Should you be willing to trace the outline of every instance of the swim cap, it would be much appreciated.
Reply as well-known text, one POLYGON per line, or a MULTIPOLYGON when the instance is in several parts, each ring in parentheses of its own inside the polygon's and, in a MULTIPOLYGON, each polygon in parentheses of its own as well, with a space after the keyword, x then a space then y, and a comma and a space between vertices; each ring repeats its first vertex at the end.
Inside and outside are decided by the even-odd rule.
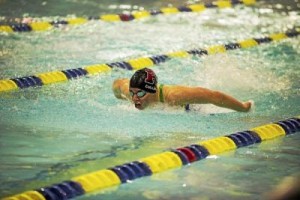
POLYGON ((144 69, 137 70, 133 75, 130 80, 130 87, 137 88, 144 90, 147 92, 152 93, 156 93, 157 87, 157 79, 156 75, 153 70, 146 68, 142 68, 144 69))

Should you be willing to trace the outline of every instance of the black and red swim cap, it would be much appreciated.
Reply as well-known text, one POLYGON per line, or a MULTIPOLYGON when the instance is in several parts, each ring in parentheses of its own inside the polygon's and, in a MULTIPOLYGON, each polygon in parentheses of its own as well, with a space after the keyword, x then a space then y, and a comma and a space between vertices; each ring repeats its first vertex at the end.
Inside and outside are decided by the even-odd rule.
POLYGON ((146 68, 142 68, 144 69, 137 70, 133 75, 130 80, 130 87, 134 88, 138 88, 150 93, 156 93, 157 89, 157 79, 156 75, 153 70, 146 68))

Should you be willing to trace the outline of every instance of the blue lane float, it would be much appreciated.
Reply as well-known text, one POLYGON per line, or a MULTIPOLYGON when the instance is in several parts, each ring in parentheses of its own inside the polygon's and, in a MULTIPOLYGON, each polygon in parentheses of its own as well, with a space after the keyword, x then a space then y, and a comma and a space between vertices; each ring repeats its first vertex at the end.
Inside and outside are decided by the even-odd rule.
POLYGON ((213 55, 219 53, 224 53, 232 50, 249 48, 257 46, 266 43, 279 41, 291 37, 297 37, 300 33, 300 27, 295 27, 295 28, 284 33, 278 33, 272 34, 268 36, 260 38, 255 38, 247 39, 242 41, 220 45, 215 45, 208 47, 205 49, 195 49, 184 51, 171 52, 166 54, 146 57, 142 57, 129 60, 110 63, 89 65, 82 68, 69 69, 60 71, 56 71, 33 75, 25 77, 0 80, 0 93, 13 90, 46 85, 56 83, 66 82, 66 81, 83 77, 96 75, 108 72, 115 68, 119 68, 125 70, 137 70, 146 67, 151 67, 165 62, 173 58, 181 59, 184 58, 188 58, 194 56, 198 56, 213 55))
POLYGON ((138 11, 134 11, 128 14, 123 13, 119 14, 107 14, 100 16, 80 17, 76 17, 68 19, 52 21, 49 22, 45 21, 34 21, 27 23, 12 23, 0 25, 0 32, 9 32, 7 33, 16 32, 26 32, 41 31, 45 31, 62 26, 71 25, 79 25, 84 24, 91 20, 99 20, 107 22, 128 22, 133 20, 137 20, 153 16, 162 15, 167 15, 176 14, 182 12, 198 12, 196 13, 202 12, 207 9, 216 8, 222 9, 229 8, 242 4, 247 6, 251 6, 255 4, 257 0, 217 0, 211 3, 199 4, 193 4, 184 6, 174 7, 167 7, 149 11, 144 10, 138 11))
POLYGON ((5 200, 61 200, 73 199, 84 194, 129 182, 142 177, 148 176, 198 161, 204 159, 208 156, 218 154, 235 149, 252 145, 286 135, 290 135, 295 133, 300 132, 300 116, 290 118, 273 123, 267 124, 244 131, 242 131, 211 139, 187 146, 174 149, 158 154, 152 155, 148 157, 135 161, 90 173, 78 176, 66 181, 37 189, 28 191, 2 199, 5 200))

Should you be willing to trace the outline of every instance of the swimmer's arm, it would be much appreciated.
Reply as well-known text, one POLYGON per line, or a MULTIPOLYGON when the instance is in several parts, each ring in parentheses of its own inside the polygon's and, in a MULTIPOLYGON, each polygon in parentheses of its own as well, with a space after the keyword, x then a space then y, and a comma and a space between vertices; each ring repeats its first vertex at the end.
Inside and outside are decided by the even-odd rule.
POLYGON ((233 97, 222 92, 212 90, 200 87, 193 87, 177 86, 173 88, 172 88, 168 95, 167 102, 174 105, 198 104, 213 104, 217 106, 227 108, 238 111, 242 112, 246 112, 250 110, 251 106, 251 102, 244 102, 244 103, 239 101, 233 97))
POLYGON ((129 80, 127 79, 118 79, 114 81, 113 84, 112 88, 114 93, 115 97, 121 99, 129 99, 130 95, 129 94, 129 80))

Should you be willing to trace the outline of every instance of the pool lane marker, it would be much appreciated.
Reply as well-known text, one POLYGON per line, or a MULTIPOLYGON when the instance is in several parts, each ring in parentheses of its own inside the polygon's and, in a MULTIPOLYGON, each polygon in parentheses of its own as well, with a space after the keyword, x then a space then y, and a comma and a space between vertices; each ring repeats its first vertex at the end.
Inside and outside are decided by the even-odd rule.
POLYGON ((180 51, 168 53, 163 55, 159 55, 147 57, 143 57, 132 59, 125 61, 116 62, 104 64, 97 64, 86 66, 82 68, 70 69, 59 71, 55 71, 22 77, 0 80, 0 93, 2 92, 32 87, 37 87, 49 84, 65 82, 69 80, 80 78, 80 77, 96 75, 110 71, 114 68, 121 68, 127 70, 137 70, 146 67, 151 67, 167 61, 173 58, 187 58, 191 56, 198 56, 211 55, 219 53, 224 53, 231 50, 242 49, 254 47, 265 43, 269 43, 275 41, 279 41, 288 38, 297 37, 300 33, 300 28, 296 28, 292 30, 285 33, 280 33, 272 34, 266 37, 259 38, 255 38, 243 40, 235 43, 230 43, 223 45, 214 45, 204 49, 194 49, 186 51, 180 51))
POLYGON ((14 24, 0 25, 0 32, 22 32, 41 31, 45 31, 61 25, 78 25, 86 23, 91 20, 100 20, 108 22, 112 22, 123 21, 123 22, 135 20, 152 16, 160 15, 164 15, 175 14, 182 12, 201 12, 206 9, 213 8, 217 8, 221 9, 225 8, 229 8, 239 4, 243 4, 249 6, 255 4, 256 0, 218 0, 212 3, 200 4, 194 4, 185 6, 175 7, 170 7, 162 8, 158 10, 148 11, 133 11, 132 14, 108 14, 100 16, 84 18, 85 17, 80 17, 63 20, 48 22, 37 22, 14 24))
POLYGON ((234 133, 200 142, 187 146, 174 149, 161 153, 153 155, 131 162, 105 169, 78 176, 66 181, 48 186, 39 188, 35 190, 26 191, 20 194, 5 198, 2 200, 65 200, 77 197, 87 193, 115 186, 132 181, 132 180, 146 176, 150 176, 170 169, 176 168, 204 159, 208 156, 222 153, 226 151, 234 150, 238 148, 247 146, 273 139, 283 136, 293 134, 300 131, 300 116, 290 118, 273 123, 267 124, 244 131, 234 133))

